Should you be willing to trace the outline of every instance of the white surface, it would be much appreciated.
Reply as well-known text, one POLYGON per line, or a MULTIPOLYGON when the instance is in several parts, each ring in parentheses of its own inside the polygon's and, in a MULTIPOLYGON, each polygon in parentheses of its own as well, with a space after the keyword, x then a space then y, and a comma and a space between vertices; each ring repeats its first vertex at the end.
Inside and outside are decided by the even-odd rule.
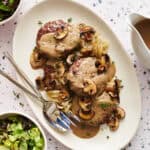
POLYGON ((99 132, 96 136, 90 139, 85 140, 77 137, 73 134, 71 132, 64 135, 54 131, 52 128, 50 128, 44 117, 42 112, 42 108, 34 101, 27 99, 36 116, 37 116, 39 120, 48 131, 50 133, 57 139, 70 148, 75 149, 81 150, 83 149, 90 150, 94 147, 95 150, 99 150, 99 148, 106 150, 118 150, 123 147, 129 142, 136 132, 141 115, 141 102, 137 80, 135 73, 129 59, 123 49, 118 40, 114 35, 110 29, 101 19, 86 8, 76 3, 64 0, 48 0, 36 6, 23 17, 17 27, 14 37, 14 46, 13 44, 14 51, 13 55, 17 63, 23 71, 27 73, 32 82, 35 83, 35 79, 39 76, 39 71, 34 71, 31 67, 29 62, 31 54, 36 42, 36 36, 38 31, 40 27, 37 21, 47 22, 51 20, 61 19, 66 20, 71 16, 73 20, 72 23, 79 23, 83 22, 87 24, 92 25, 101 35, 105 39, 110 43, 109 52, 112 58, 115 62, 117 71, 117 75, 123 82, 124 87, 121 93, 121 107, 125 108, 126 114, 126 118, 120 124, 119 129, 115 132, 111 132, 108 128, 104 130, 99 132), (134 93, 129 92, 134 88, 134 93), (130 125, 130 130, 127 129, 130 125), (110 136, 108 141, 107 136, 110 136), (61 5, 57 5, 60 3, 61 1, 61 5), (135 84, 130 84, 132 82, 135 84))
MULTIPOLYGON (((128 0, 124 1, 125 0, 116 1, 118 0, 93 0, 89 1, 85 0, 82 0, 84 4, 88 5, 90 7, 95 11, 103 16, 108 23, 109 21, 109 23, 118 35, 121 40, 126 48, 127 52, 131 55, 132 61, 132 62, 136 64, 136 69, 137 73, 140 83, 142 94, 143 105, 143 109, 140 127, 135 138, 133 140, 127 149, 131 149, 136 150, 144 149, 149 150, 150 148, 150 140, 149 142, 150 134, 150 128, 149 124, 150 114, 149 109, 150 101, 149 92, 150 90, 149 71, 144 68, 139 62, 135 60, 136 58, 132 52, 131 45, 129 41, 129 31, 126 24, 125 19, 126 15, 134 11, 149 13, 150 13, 149 9, 150 7, 149 0, 131 0, 133 1, 128 0)), ((21 92, 6 80, 0 77, 1 84, 0 85, 0 111, 9 110, 13 109, 16 110, 21 110, 31 115, 33 115, 22 94, 21 94, 20 98, 16 98, 12 91, 21 92), (24 103, 23 107, 18 103, 24 103)), ((5 50, 11 51, 11 43, 14 30, 16 22, 14 19, 13 21, 5 25, 0 27, 0 54, 1 58, 0 60, 1 64, 1 68, 5 68, 6 71, 10 73, 14 78, 15 76, 14 72, 12 68, 5 59, 3 61, 2 56, 2 52, 5 50)), ((49 150, 60 149, 66 150, 68 148, 65 148, 48 135, 47 139, 51 138, 49 142, 49 150)), ((34 0, 24 0, 23 10, 27 10, 30 6, 34 5, 37 2, 34 0)), ((18 14, 19 17, 22 14, 18 14)), ((134 92, 134 88, 133 90, 130 92, 134 92)))

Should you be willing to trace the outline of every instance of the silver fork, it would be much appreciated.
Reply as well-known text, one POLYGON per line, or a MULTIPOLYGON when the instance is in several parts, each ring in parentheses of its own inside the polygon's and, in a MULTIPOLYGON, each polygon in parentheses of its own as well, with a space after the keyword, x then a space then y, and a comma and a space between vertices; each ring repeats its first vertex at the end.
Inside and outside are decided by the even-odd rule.
POLYGON ((0 74, 9 80, 22 90, 27 94, 35 98, 39 101, 43 103, 43 113, 46 118, 52 127, 56 130, 61 132, 65 132, 69 130, 70 129, 70 125, 76 126, 76 125, 70 118, 79 122, 80 122, 80 119, 76 116, 72 114, 72 112, 65 113, 59 110, 57 107, 55 102, 44 99, 40 92, 35 88, 30 80, 27 76, 17 65, 11 55, 7 52, 8 53, 3 53, 10 62, 16 70, 19 75, 24 82, 34 91, 34 93, 33 93, 30 91, 25 87, 13 79, 4 72, 0 70, 0 74), (35 93, 36 93, 36 95, 34 94, 35 93))

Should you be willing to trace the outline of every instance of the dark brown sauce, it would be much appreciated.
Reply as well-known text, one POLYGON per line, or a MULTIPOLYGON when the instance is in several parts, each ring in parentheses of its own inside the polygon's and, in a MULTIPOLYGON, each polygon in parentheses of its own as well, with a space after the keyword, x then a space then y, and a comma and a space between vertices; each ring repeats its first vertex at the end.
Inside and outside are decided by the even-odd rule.
POLYGON ((91 138, 95 136, 98 132, 100 127, 99 126, 93 127, 88 125, 84 125, 84 124, 79 123, 78 122, 77 127, 73 126, 71 128, 74 134, 79 137, 82 138, 91 138))
POLYGON ((139 21, 139 22, 135 24, 135 28, 138 30, 144 41, 148 48, 150 49, 150 20, 149 19, 145 19, 141 21, 139 21))
MULTIPOLYGON (((98 133, 100 126, 94 126, 94 127, 89 125, 85 125, 82 121, 80 123, 75 120, 73 120, 74 122, 77 126, 75 127, 76 126, 71 126, 71 128, 72 130, 75 135, 81 138, 91 138, 93 137, 98 133)), ((74 97, 73 102, 72 109, 73 113, 77 115, 78 117, 78 97, 74 97)))

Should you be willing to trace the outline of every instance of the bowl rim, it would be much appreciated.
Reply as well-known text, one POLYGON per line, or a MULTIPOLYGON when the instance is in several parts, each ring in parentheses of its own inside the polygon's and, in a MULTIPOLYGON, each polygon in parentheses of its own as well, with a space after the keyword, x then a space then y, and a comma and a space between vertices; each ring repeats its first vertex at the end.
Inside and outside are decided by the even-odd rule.
POLYGON ((47 150, 47 140, 46 135, 42 127, 41 126, 34 118, 27 114, 20 111, 4 111, 6 112, 2 111, 4 112, 0 112, 0 118, 4 116, 5 118, 5 115, 9 115, 7 116, 12 115, 17 115, 22 116, 28 119, 36 125, 39 129, 44 139, 44 150, 47 150))
POLYGON ((19 3, 16 9, 12 15, 5 19, 1 21, 0 20, 0 25, 4 24, 8 22, 14 18, 20 9, 22 5, 23 0, 19 0, 19 3))

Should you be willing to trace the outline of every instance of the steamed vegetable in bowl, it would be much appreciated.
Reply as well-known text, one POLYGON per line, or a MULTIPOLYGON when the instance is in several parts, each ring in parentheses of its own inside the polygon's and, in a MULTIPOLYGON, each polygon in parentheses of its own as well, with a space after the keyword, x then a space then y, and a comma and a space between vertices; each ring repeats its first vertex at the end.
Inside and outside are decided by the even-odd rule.
POLYGON ((8 18, 13 15, 13 14, 17 8, 19 4, 20 0, 0 0, 0 21, 2 21, 8 18))
POLYGON ((5 117, 7 118, 1 119, 0 120, 0 150, 43 150, 44 148, 44 139, 40 131, 36 125, 28 119, 22 116, 14 115, 16 116, 5 117))

